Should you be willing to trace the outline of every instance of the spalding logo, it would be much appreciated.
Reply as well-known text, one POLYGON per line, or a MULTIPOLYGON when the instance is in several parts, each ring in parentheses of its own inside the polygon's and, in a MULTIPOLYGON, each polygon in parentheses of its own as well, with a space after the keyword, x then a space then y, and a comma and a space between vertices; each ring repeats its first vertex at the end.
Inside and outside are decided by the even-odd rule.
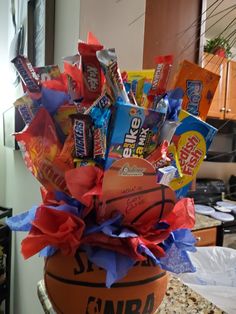
POLYGON ((153 312, 154 304, 154 293, 147 295, 145 302, 141 302, 143 301, 139 299, 124 300, 120 300, 116 302, 114 302, 111 300, 102 300, 102 299, 91 296, 88 299, 87 303, 86 314, 141 314, 150 314, 153 312))
MULTIPOLYGON (((83 260, 80 255, 80 251, 77 251, 75 255, 76 263, 77 263, 77 267, 74 268, 74 275, 78 275, 83 273, 85 272, 89 273, 90 272, 94 272, 94 267, 97 268, 88 258, 84 264, 83 260)), ((152 267, 156 266, 155 262, 152 259, 148 258, 147 259, 147 260, 142 261, 138 261, 133 265, 136 266, 148 267, 152 267)), ((102 268, 98 268, 101 270, 102 270, 102 268)))

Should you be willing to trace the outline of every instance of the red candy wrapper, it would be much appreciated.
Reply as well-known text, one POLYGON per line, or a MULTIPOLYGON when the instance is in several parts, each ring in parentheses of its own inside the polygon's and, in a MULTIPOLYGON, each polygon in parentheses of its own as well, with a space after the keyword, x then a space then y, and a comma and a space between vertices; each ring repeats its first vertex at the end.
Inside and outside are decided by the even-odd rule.
POLYGON ((65 192, 68 192, 64 178, 64 171, 71 168, 61 163, 57 162, 57 158, 61 150, 61 145, 58 140, 53 122, 45 108, 41 108, 38 112, 28 128, 19 133, 15 134, 16 139, 19 143, 24 153, 24 160, 28 168, 44 187, 50 190, 57 190, 65 192))
POLYGON ((167 141, 163 141, 163 143, 155 149, 152 153, 147 156, 146 160, 150 162, 154 167, 156 169, 160 168, 161 167, 166 166, 170 160, 171 159, 167 158, 168 147, 168 143, 167 141))
POLYGON ((83 95, 85 101, 93 101, 95 100, 101 95, 102 87, 101 69, 100 64, 96 56, 97 51, 102 49, 104 47, 101 45, 88 44, 81 42, 79 42, 78 47, 78 49, 82 59, 82 97, 83 95))
POLYGON ((75 56, 70 56, 66 57, 63 59, 64 65, 64 70, 67 82, 68 94, 69 92, 71 99, 72 104, 74 100, 76 100, 81 97, 82 81, 82 76, 81 71, 79 67, 81 59, 79 55, 73 55, 75 56))
POLYGON ((74 138, 74 134, 72 128, 71 129, 64 143, 63 147, 59 156, 58 159, 59 160, 62 162, 66 164, 71 168, 75 167, 74 166, 74 163, 73 158, 75 147, 74 138))
POLYGON ((164 56, 158 56, 155 58, 156 68, 155 70, 151 88, 149 92, 149 93, 148 97, 150 101, 153 101, 154 97, 157 96, 164 94, 166 91, 169 76, 170 72, 173 62, 173 56, 171 55, 168 55, 164 56))

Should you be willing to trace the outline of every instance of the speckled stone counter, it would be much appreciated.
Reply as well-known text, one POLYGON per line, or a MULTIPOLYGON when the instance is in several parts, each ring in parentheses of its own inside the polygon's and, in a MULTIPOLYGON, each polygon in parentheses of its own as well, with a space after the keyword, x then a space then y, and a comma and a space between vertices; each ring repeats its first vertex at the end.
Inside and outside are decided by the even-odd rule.
POLYGON ((217 220, 207 216, 199 214, 196 214, 196 222, 194 227, 193 230, 198 230, 208 228, 215 227, 221 225, 221 221, 217 220))
POLYGON ((226 313, 213 304, 209 301, 204 298, 190 288, 184 284, 178 279, 174 277, 170 276, 170 280, 169 282, 167 291, 161 305, 155 314, 219 314, 226 313))

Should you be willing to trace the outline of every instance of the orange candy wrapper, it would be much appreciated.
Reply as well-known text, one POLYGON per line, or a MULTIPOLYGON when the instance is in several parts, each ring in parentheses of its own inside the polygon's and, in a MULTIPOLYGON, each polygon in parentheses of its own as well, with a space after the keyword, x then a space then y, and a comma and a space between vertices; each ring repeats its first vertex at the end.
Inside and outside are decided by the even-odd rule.
POLYGON ((220 76, 186 60, 184 60, 181 64, 178 72, 175 78, 174 88, 181 87, 184 91, 184 96, 183 98, 182 109, 187 111, 192 114, 199 117, 204 120, 206 119, 212 100, 220 78, 220 76))
POLYGON ((45 188, 49 190, 57 190, 67 192, 67 189, 64 177, 64 172, 70 168, 62 163, 57 162, 57 157, 61 150, 61 145, 57 137, 54 124, 48 112, 42 107, 38 112, 28 128, 25 129, 21 132, 14 135, 22 148, 24 156, 24 160, 28 168, 32 173, 45 188))

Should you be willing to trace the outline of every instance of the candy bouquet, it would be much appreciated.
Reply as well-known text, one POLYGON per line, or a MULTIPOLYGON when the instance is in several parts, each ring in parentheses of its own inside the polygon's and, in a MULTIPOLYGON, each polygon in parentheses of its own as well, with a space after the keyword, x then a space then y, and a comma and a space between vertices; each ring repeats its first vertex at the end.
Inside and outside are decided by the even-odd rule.
POLYGON ((155 58, 155 70, 128 71, 120 72, 117 61, 117 57, 114 49, 105 49, 93 35, 89 32, 87 42, 78 41, 78 54, 63 58, 64 68, 62 73, 58 66, 33 67, 26 57, 18 56, 12 61, 21 78, 25 94, 14 103, 25 123, 25 127, 21 132, 14 134, 20 146, 26 166, 41 184, 42 203, 26 212, 9 218, 7 222, 11 229, 17 231, 27 231, 28 235, 22 242, 22 253, 25 259, 37 254, 48 258, 60 252, 65 256, 75 256, 78 250, 85 251, 89 261, 106 270, 106 287, 110 287, 123 278, 135 264, 141 261, 150 260, 164 270, 176 273, 195 271, 187 253, 194 250, 195 240, 191 233, 195 220, 193 200, 185 197, 217 130, 204 121, 219 78, 212 73, 186 61, 181 65, 173 84, 173 89, 167 91, 167 83, 174 56, 160 56, 155 58))

